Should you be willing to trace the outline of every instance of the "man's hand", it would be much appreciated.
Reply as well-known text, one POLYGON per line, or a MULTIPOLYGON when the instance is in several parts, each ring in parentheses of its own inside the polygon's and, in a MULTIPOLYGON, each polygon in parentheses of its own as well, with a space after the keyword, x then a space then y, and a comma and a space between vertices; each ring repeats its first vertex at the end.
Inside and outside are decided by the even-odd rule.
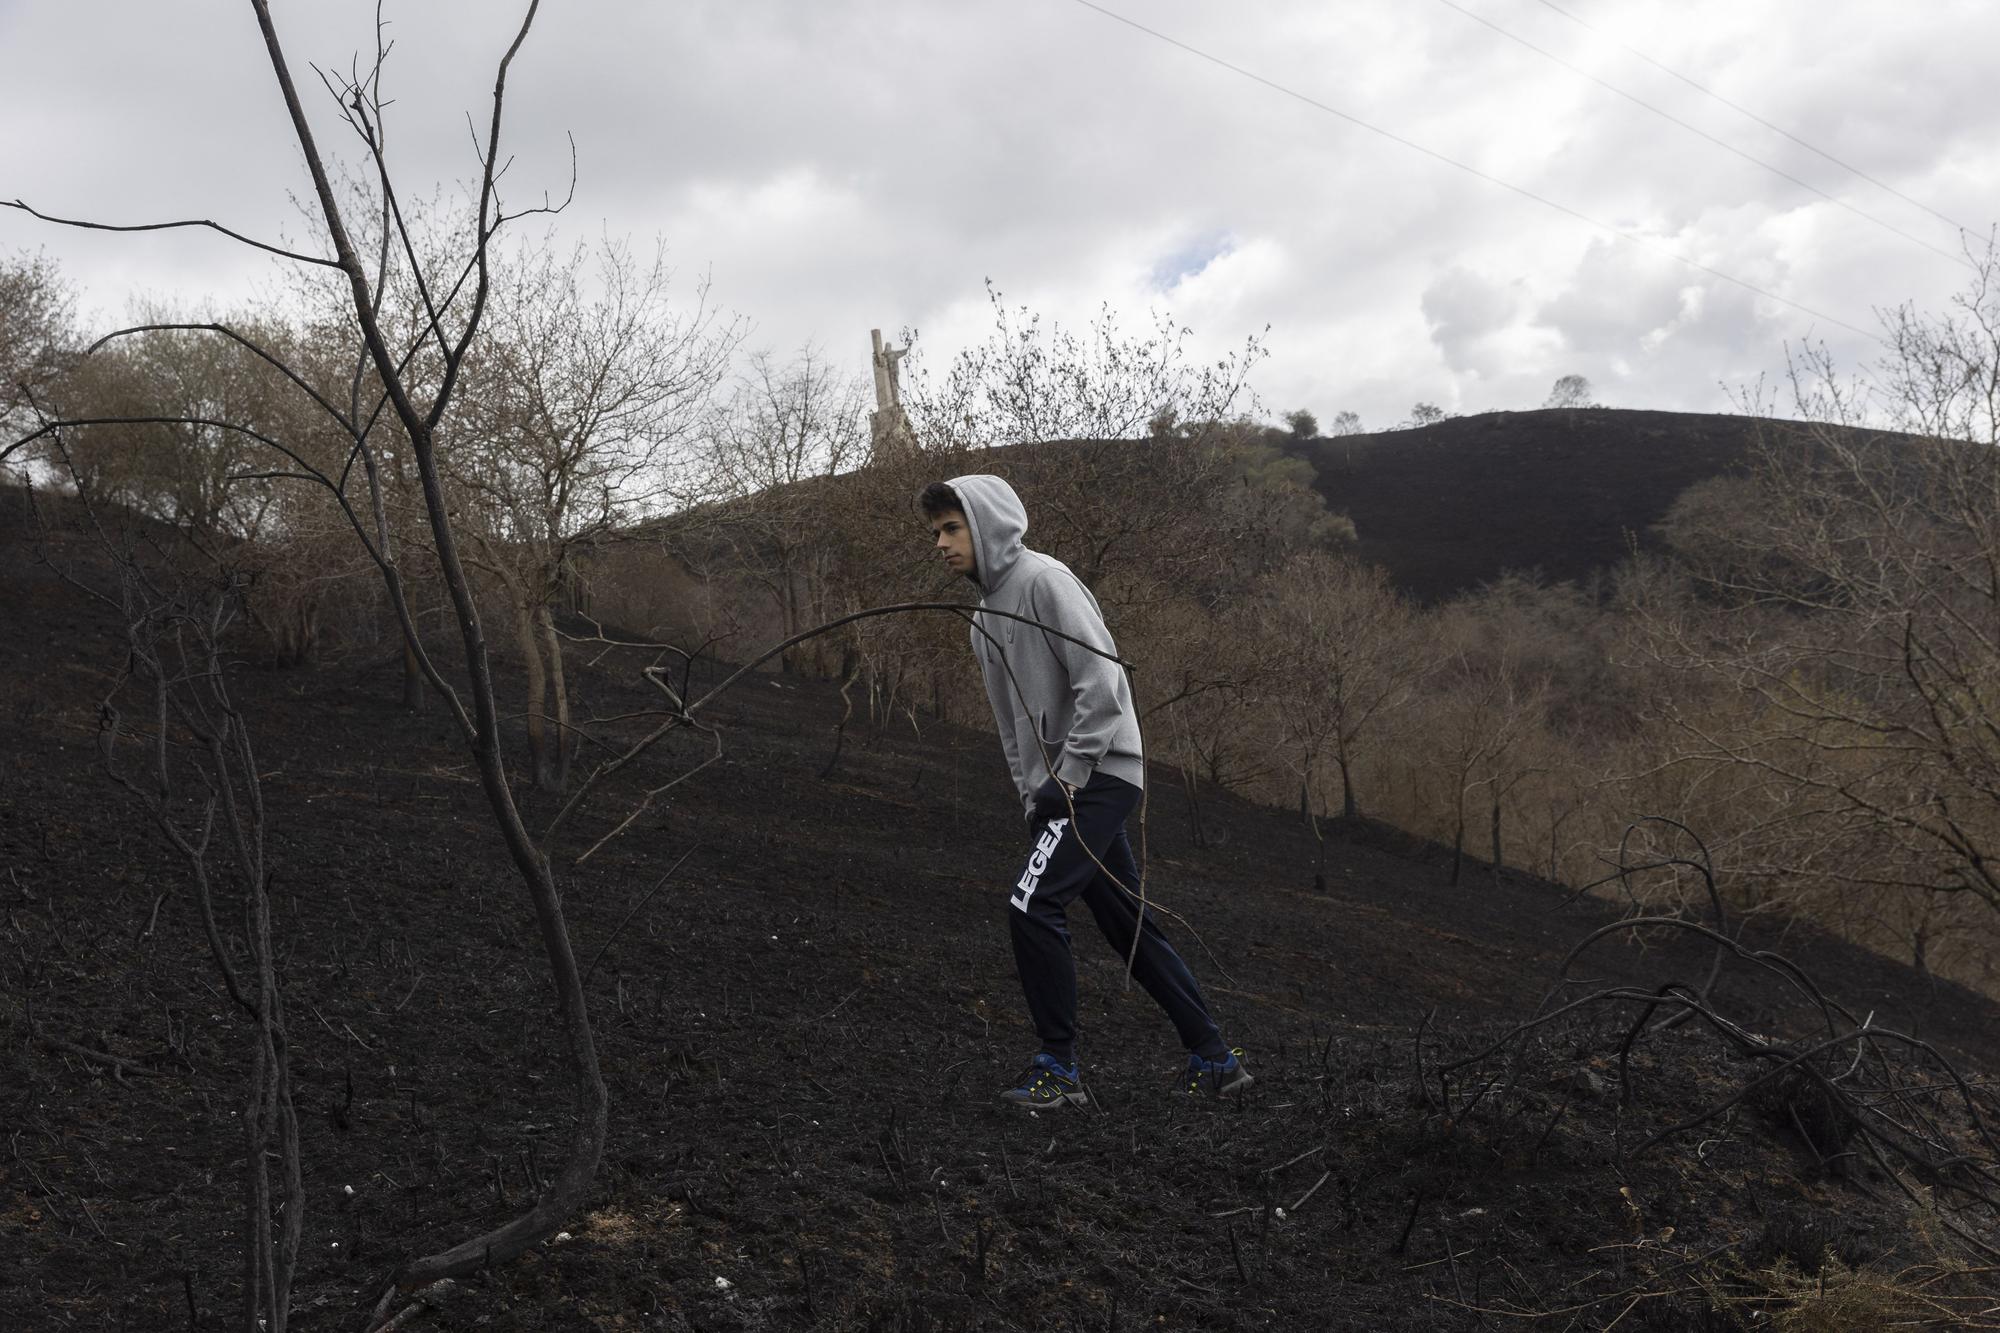
POLYGON ((1043 781, 1031 804, 1031 813, 1047 809, 1067 812, 1073 809, 1075 799, 1080 788, 1061 779, 1052 774, 1043 781))

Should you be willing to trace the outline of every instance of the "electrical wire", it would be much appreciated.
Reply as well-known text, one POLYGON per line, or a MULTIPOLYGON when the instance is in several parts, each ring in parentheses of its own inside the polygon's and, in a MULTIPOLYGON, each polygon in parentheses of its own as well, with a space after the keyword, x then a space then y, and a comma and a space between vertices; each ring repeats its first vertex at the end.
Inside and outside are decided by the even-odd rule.
POLYGON ((1619 228, 1370 122, 1122 15, 1091 0, 1072 0, 1076 4, 1242 77, 1444 164, 1537 203, 1612 236, 1663 255, 1683 265, 1824 322, 1881 343, 1881 335, 1697 261, 1647 237, 1619 228))
POLYGON ((1550 0, 1536 0, 1543 6, 1711 99, 1918 209, 1929 214, 1963 234, 1971 234, 1972 229, 1763 117, 1638 49, 1613 37, 1550 0))
POLYGON ((1440 4, 1480 24, 1579 77, 1788 182, 1806 190, 1850 213, 1951 262, 1970 268, 1976 267, 1968 257, 1945 250, 1717 137, 1659 107, 1591 73, 1453 0, 1437 0, 1440 4))

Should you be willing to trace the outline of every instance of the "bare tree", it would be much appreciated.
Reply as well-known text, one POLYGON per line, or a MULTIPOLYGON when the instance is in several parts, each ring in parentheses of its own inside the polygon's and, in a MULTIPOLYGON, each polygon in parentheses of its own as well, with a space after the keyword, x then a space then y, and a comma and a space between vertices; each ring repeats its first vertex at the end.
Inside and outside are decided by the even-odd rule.
POLYGON ((989 284, 994 327, 985 341, 964 349, 941 374, 932 375, 914 332, 906 332, 906 405, 923 456, 993 461, 987 455, 1008 445, 1051 446, 1026 450, 1019 475, 1034 486, 1037 541, 1068 564, 1109 603, 1125 595, 1113 574, 1148 565, 1158 574, 1170 565, 1185 576, 1214 563, 1214 500, 1233 476, 1245 413, 1255 407, 1247 376, 1266 353, 1259 335, 1246 338, 1240 349, 1213 360, 1194 358, 1191 330, 1158 311, 1145 333, 1127 334, 1117 313, 1105 306, 1081 333, 1024 308, 1011 308, 989 284), (1057 447, 1079 441, 1093 442, 1090 449, 1057 447))
POLYGON ((1266 692, 1274 689, 1280 665, 1273 654, 1257 651, 1266 643, 1259 631, 1260 608, 1245 602, 1232 606, 1212 606, 1186 594, 1148 600, 1128 613, 1131 625, 1113 624, 1119 639, 1145 664, 1143 694, 1136 691, 1149 759, 1175 768, 1181 779, 1197 846, 1206 844, 1208 835, 1201 819, 1199 783, 1242 792, 1270 774, 1272 747, 1257 726, 1266 692))
MULTIPOLYGON (((290 1292, 299 1256, 306 1201, 298 1120, 292 1092, 291 1053, 268 888, 267 819, 250 729, 231 695, 223 640, 240 609, 244 580, 190 524, 147 532, 129 509, 118 530, 108 529, 85 487, 78 486, 79 526, 116 570, 115 588, 96 587, 63 570, 71 585, 111 607, 124 631, 124 664, 100 704, 99 754, 107 776, 139 806, 186 866, 212 963, 229 999, 250 1024, 250 1071, 239 1114, 243 1136, 243 1328, 282 1333, 288 1325, 290 1292)), ((62 432, 44 435, 60 468, 70 470, 62 432)), ((51 533, 51 518, 37 510, 45 540, 51 533)))
POLYGON ((1888 350, 1868 378, 1846 378, 1819 346, 1797 351, 1788 388, 1799 425, 1769 424, 1741 493, 1692 496, 1667 525, 1678 547, 1694 552, 1695 596, 1635 601, 1647 659, 1709 686, 1662 695, 1655 708, 1676 741, 1673 760, 1738 789, 1739 877, 1829 920, 1893 922, 1916 958, 1926 957, 1944 918, 1927 900, 1966 900, 2000 911, 2000 738, 1993 721, 2000 692, 2000 339, 2000 273, 1989 251, 1971 287, 1940 317, 1904 308, 1885 315, 1888 350))
POLYGON ((1342 816, 1351 820, 1359 814, 1355 774, 1357 763, 1380 718, 1407 702, 1422 678, 1424 657, 1416 640, 1414 613, 1380 568, 1317 550, 1299 555, 1265 582, 1261 599, 1268 628, 1284 656, 1283 682, 1273 692, 1281 702, 1282 724, 1300 783, 1302 805, 1316 812, 1320 766, 1330 761, 1340 780, 1342 816))
POLYGON ((1599 406, 1594 400, 1592 388, 1587 378, 1579 374, 1564 374, 1556 380, 1542 407, 1553 409, 1573 409, 1599 406))
POLYGON ((809 344, 782 366, 765 350, 752 355, 725 408, 715 416, 711 446, 720 489, 735 497, 727 530, 733 565, 762 588, 778 613, 783 637, 791 637, 808 623, 835 615, 829 584, 837 551, 824 522, 813 521, 829 509, 829 479, 863 462, 869 447, 866 404, 860 382, 837 371, 809 344))
MULTIPOLYGON (((415 454, 389 404, 356 316, 350 289, 325 282, 312 267, 293 268, 279 314, 297 323, 301 374, 342 411, 341 432, 342 458, 362 464, 377 552, 397 567, 403 599, 419 622, 431 620, 444 600, 415 454)), ((434 201, 398 197, 379 168, 362 174, 341 169, 332 179, 334 192, 372 277, 375 319, 388 345, 410 349, 401 366, 408 394, 421 401, 435 396, 447 365, 429 332, 433 306, 422 273, 455 270, 454 239, 474 231, 477 219, 468 208, 449 209, 434 201)), ((400 631, 395 598, 384 584, 374 620, 386 623, 401 649, 403 707, 422 712, 429 692, 416 644, 400 631)), ((305 502, 331 511, 326 526, 351 538, 338 505, 308 491, 305 502)), ((318 199, 298 201, 309 227, 323 226, 318 199)), ((386 127, 379 116, 371 120, 376 154, 386 152, 386 127)), ((367 85, 380 86, 380 53, 367 85)))
POLYGON ((373 571, 341 526, 337 507, 272 473, 265 447, 232 426, 250 423, 323 471, 339 473, 349 442, 293 385, 246 345, 217 334, 229 328, 329 393, 318 338, 290 312, 242 309, 227 316, 182 313, 156 302, 143 309, 140 330, 85 349, 44 391, 43 404, 131 419, 105 422, 67 442, 54 477, 88 500, 144 514, 200 540, 244 543, 231 555, 246 580, 243 611, 265 634, 278 661, 303 662, 321 646, 325 608, 373 571))
POLYGON ((573 734, 568 688, 554 612, 579 576, 577 555, 651 514, 687 502, 691 447, 710 395, 726 369, 737 331, 710 313, 704 286, 684 312, 668 303, 671 275, 662 246, 644 264, 620 243, 558 252, 548 240, 505 258, 483 349, 469 367, 476 387, 443 454, 464 511, 463 531, 476 551, 475 563, 503 587, 528 678, 527 729, 531 770, 538 788, 555 792, 567 785, 573 734))
MULTIPOLYGON (((424 266, 396 202, 380 136, 382 43, 374 64, 343 80, 324 75, 381 186, 396 245, 410 259, 409 274, 427 314, 417 343, 396 344, 379 317, 383 298, 341 202, 297 90, 267 0, 252 0, 255 16, 324 221, 329 256, 252 240, 211 221, 139 224, 139 229, 190 226, 219 231, 286 259, 335 274, 351 295, 355 333, 381 388, 365 419, 359 420, 243 332, 222 327, 215 334, 259 353, 350 437, 369 500, 351 497, 352 467, 329 474, 273 436, 236 422, 229 427, 267 446, 280 460, 275 471, 327 489, 381 573, 401 627, 468 750, 500 835, 527 890, 549 967, 575 1099, 575 1117, 566 1157, 550 1186, 526 1213, 440 1252, 403 1263, 376 1314, 386 1312, 394 1293, 509 1260, 552 1232, 580 1203, 600 1159, 606 1131, 607 1100, 579 973, 547 854, 528 833, 512 796, 483 623, 460 547, 453 499, 438 454, 438 436, 448 428, 467 365, 485 323, 492 286, 491 253, 495 236, 523 210, 509 211, 497 184, 506 159, 501 137, 508 73, 532 25, 539 0, 530 0, 517 33, 498 63, 489 124, 477 142, 481 168, 472 223, 449 267, 424 266), (409 445, 438 562, 459 637, 464 675, 456 684, 439 668, 413 619, 394 551, 383 538, 380 471, 367 422, 381 410, 392 414, 409 445), (411 367, 424 362, 436 367, 435 375, 413 374, 411 367)), ((0 461, 63 430, 189 421, 159 412, 75 417, 49 423, 0 452, 0 461)))
POLYGON ((1527 675, 1509 655, 1490 656, 1459 647, 1446 656, 1436 677, 1438 689, 1427 706, 1438 730, 1440 750, 1435 763, 1444 776, 1452 801, 1453 857, 1449 882, 1455 885, 1460 881, 1473 793, 1485 789, 1495 860, 1492 871, 1498 875, 1504 798, 1533 766, 1520 747, 1543 719, 1548 694, 1547 680, 1527 675))
MULTIPOLYGON (((1190 330, 1162 312, 1154 312, 1148 333, 1127 336, 1117 313, 1105 305, 1082 333, 1069 329, 1025 307, 1008 308, 1002 294, 989 283, 986 288, 995 323, 987 340, 964 349, 940 376, 931 376, 916 350, 905 365, 906 395, 921 448, 928 452, 954 447, 982 449, 1029 442, 1144 439, 1163 414, 1180 423, 1182 432, 1228 421, 1248 403, 1247 376, 1264 354, 1260 337, 1247 338, 1242 349, 1214 361, 1194 360, 1190 330)), ((915 331, 905 331, 905 344, 916 348, 915 331)))
POLYGON ((74 351, 74 295, 54 264, 43 255, 0 257, 0 434, 8 434, 21 425, 30 394, 45 389, 74 351))

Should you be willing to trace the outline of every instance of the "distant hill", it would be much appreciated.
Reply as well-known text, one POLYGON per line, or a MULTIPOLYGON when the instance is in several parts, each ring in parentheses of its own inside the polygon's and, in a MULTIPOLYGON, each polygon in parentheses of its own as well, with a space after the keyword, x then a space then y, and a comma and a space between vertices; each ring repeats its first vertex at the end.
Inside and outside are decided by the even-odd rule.
MULTIPOLYGON (((1449 419, 1435 426, 1280 443, 1283 452, 1310 462, 1328 507, 1353 519, 1359 536, 1356 555, 1387 569, 1403 592, 1426 604, 1441 601, 1513 570, 1539 569, 1549 582, 1580 581, 1623 560, 1634 537, 1642 547, 1659 544, 1650 531, 1687 487, 1744 465, 1758 429, 1774 423, 1746 416, 1589 408, 1488 413, 1449 419)), ((994 469, 1027 487, 1031 513, 1038 469, 1084 449, 1093 466, 1121 474, 1164 446, 1154 441, 1064 439, 1015 445, 948 465, 944 471, 994 469)), ((813 494, 852 485, 859 473, 794 483, 813 494)), ((729 501, 716 511, 726 517, 739 502, 729 501)))
POLYGON ((1441 600, 1515 569, 1539 568, 1550 581, 1580 580, 1623 559, 1632 536, 1650 545, 1650 529, 1689 485, 1738 467, 1748 455, 1759 420, 1740 416, 1598 409, 1490 413, 1453 419, 1425 428, 1311 440, 1287 450, 1314 463, 1329 508, 1346 512, 1357 525, 1359 556, 1387 568, 1404 591, 1424 602, 1441 600))

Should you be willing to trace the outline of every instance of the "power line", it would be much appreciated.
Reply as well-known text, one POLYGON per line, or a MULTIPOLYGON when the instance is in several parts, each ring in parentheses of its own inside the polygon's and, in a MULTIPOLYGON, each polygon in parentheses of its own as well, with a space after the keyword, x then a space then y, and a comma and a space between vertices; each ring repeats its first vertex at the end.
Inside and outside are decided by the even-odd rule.
POLYGON ((1927 213, 1964 234, 1972 231, 1961 223, 1822 149, 1652 57, 1644 52, 1613 37, 1549 0, 1536 0, 1545 7, 1715 101, 1920 210, 1927 213))
POLYGON ((1880 342, 1880 335, 1702 263, 1646 237, 1632 233, 1498 177, 1316 99, 1147 26, 1089 0, 1073 0, 1077 4, 1256 83, 1421 154, 1542 205, 1627 242, 1658 252, 1686 266, 1825 322, 1880 342))
POLYGON ((1482 25, 1566 70, 1783 179, 1897 236, 1957 264, 1975 267, 1966 256, 1949 252, 1887 222, 1778 167, 1742 150, 1659 107, 1596 76, 1452 0, 1437 0, 1440 4, 1482 25))

